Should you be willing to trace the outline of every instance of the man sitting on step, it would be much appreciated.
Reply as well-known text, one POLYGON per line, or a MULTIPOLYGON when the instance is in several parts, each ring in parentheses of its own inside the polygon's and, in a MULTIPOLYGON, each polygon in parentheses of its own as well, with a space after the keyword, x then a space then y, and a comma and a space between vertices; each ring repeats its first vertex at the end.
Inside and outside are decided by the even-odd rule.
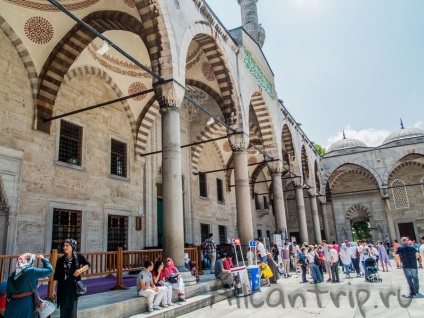
POLYGON ((233 280, 233 276, 231 272, 231 270, 227 269, 224 268, 223 262, 226 258, 226 257, 225 253, 220 253, 220 258, 216 261, 215 266, 215 277, 221 280, 226 282, 225 283, 224 287, 227 288, 231 288, 232 286, 233 280))
POLYGON ((148 298, 148 311, 151 312, 154 310, 160 310, 161 308, 159 305, 162 301, 166 293, 166 287, 156 287, 153 281, 151 272, 153 268, 153 263, 148 260, 144 263, 144 267, 137 277, 137 292, 138 296, 142 296, 148 298), (153 300, 156 294, 156 297, 154 301, 153 300))

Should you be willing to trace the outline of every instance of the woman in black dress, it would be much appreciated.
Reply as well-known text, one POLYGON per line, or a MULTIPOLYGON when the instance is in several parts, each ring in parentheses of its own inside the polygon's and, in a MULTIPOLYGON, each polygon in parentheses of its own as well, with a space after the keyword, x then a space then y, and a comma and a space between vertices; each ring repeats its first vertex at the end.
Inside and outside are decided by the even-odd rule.
POLYGON ((56 294, 56 283, 57 285, 57 304, 60 309, 60 318, 77 318, 77 305, 79 296, 76 292, 75 281, 81 280, 81 274, 90 268, 90 264, 82 254, 76 252, 77 242, 72 239, 65 239, 63 247, 64 255, 59 259, 57 260, 54 277, 53 296, 56 294), (79 266, 77 268, 77 262, 79 266))

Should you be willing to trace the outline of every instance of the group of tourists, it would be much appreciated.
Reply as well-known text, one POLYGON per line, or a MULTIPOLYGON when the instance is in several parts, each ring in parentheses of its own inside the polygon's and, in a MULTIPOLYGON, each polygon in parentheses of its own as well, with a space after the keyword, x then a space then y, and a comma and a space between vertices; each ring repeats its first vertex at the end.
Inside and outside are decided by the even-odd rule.
MULTIPOLYGON (((338 243, 334 241, 329 245, 324 239, 320 245, 304 243, 300 245, 295 242, 291 244, 286 241, 280 251, 275 243, 271 245, 268 252, 262 243, 256 238, 258 263, 262 274, 266 278, 268 287, 280 277, 290 277, 290 265, 301 269, 301 283, 319 284, 323 282, 340 283, 340 272, 344 273, 345 280, 354 277, 363 277, 367 282, 370 274, 368 263, 372 260, 378 270, 388 272, 391 265, 389 257, 390 242, 387 236, 384 241, 378 241, 373 244, 365 239, 354 242, 347 241, 338 243), (274 267, 277 268, 278 275, 274 275, 274 267), (308 272, 312 280, 307 279, 308 272), (295 262, 290 262, 292 257, 295 262), (328 278, 325 280, 325 273, 328 278)), ((394 238, 393 243, 393 252, 396 268, 403 269, 410 291, 409 297, 417 296, 419 289, 418 268, 422 268, 424 257, 424 234, 421 238, 421 246, 416 242, 405 237, 401 238, 401 244, 394 238)), ((248 252, 247 257, 249 265, 253 264, 252 252, 248 252)))
MULTIPOLYGON (((7 318, 34 318, 36 314, 38 280, 50 276, 53 272, 53 268, 49 261, 41 255, 35 255, 30 253, 26 253, 19 256, 16 263, 15 269, 8 277, 7 283, 2 283, 0 290, 0 314, 7 318), (43 264, 42 268, 35 267, 37 260, 43 264)), ((90 268, 90 264, 82 254, 76 252, 77 248, 77 242, 72 239, 65 239, 63 246, 64 255, 57 260, 54 274, 53 293, 53 297, 56 298, 58 308, 60 308, 60 318, 73 318, 77 317, 77 308, 79 295, 77 292, 77 282, 81 281, 81 274, 90 268)), ((48 315, 55 310, 54 306, 47 307, 50 303, 43 300, 39 309, 43 312, 44 316, 48 315)))

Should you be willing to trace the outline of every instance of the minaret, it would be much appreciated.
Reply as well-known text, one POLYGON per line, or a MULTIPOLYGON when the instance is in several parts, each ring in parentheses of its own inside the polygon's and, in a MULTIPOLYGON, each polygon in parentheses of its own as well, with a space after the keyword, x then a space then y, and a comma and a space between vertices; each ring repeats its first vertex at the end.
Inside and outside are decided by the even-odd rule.
POLYGON ((259 0, 238 0, 239 5, 241 6, 242 26, 249 34, 259 45, 262 49, 265 39, 265 31, 263 27, 258 23, 257 2, 259 0))

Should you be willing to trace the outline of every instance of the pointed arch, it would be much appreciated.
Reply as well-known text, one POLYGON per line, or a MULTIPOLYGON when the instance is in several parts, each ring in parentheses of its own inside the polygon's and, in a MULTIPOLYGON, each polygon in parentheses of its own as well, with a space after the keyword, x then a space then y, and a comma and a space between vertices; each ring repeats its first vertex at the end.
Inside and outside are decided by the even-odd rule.
POLYGON ((341 178, 346 176, 349 175, 353 175, 362 176, 366 178, 372 182, 376 187, 377 189, 379 186, 378 182, 375 178, 368 170, 362 167, 355 165, 353 165, 346 170, 340 169, 341 168, 351 165, 352 164, 347 164, 339 167, 333 173, 330 177, 328 181, 331 189, 335 188, 338 184, 341 178))
POLYGON ((24 67, 27 72, 31 87, 31 89, 34 105, 36 100, 38 91, 38 87, 39 83, 38 76, 34 63, 28 51, 23 43, 19 37, 15 32, 11 26, 7 23, 0 14, 0 28, 8 38, 15 49, 17 53, 21 59, 24 67))
POLYGON ((294 146, 293 139, 293 137, 290 129, 287 124, 283 124, 282 135, 282 144, 284 147, 288 156, 289 162, 291 165, 295 162, 296 158, 296 150, 294 146))
POLYGON ((317 192, 316 190, 316 192, 319 193, 321 192, 321 180, 319 168, 317 160, 315 160, 314 165, 315 184, 317 192))
MULTIPOLYGON (((53 109, 57 95, 65 75, 78 56, 85 48, 97 36, 79 24, 75 24, 62 39, 51 52, 44 65, 40 74, 40 86, 36 102, 37 114, 37 120, 36 125, 38 130, 49 133, 51 122, 45 123, 43 119, 51 117, 53 113, 53 109)), ((82 19, 87 24, 94 27, 101 33, 111 30, 122 30, 131 32, 140 36, 148 50, 152 67, 155 72, 160 73, 163 71, 159 62, 163 50, 158 48, 163 39, 166 35, 166 30, 159 30, 158 15, 161 14, 155 0, 143 0, 136 1, 138 10, 143 21, 141 22, 133 16, 127 13, 118 11, 100 11, 92 12, 82 19)))
MULTIPOLYGON (((92 66, 81 66, 70 70, 64 77, 64 82, 65 84, 69 82, 74 78, 84 75, 92 75, 100 78, 106 82, 112 90, 116 93, 117 97, 122 97, 123 93, 118 86, 109 75, 109 74, 102 70, 96 67, 92 66)), ((133 114, 130 106, 127 100, 121 101, 123 109, 127 116, 129 121, 133 138, 134 146, 136 146, 136 127, 135 118, 133 114)))
POLYGON ((267 165, 265 162, 263 162, 258 165, 257 166, 254 170, 251 176, 251 180, 252 184, 251 186, 252 198, 254 197, 255 189, 255 183, 257 178, 264 168, 268 166, 267 165))
POLYGON ((372 213, 369 209, 369 208, 365 206, 360 204, 356 204, 356 205, 351 206, 348 210, 346 214, 346 219, 347 219, 351 221, 357 216, 355 214, 361 215, 364 213, 368 217, 366 218, 371 219, 372 217, 372 213), (363 213, 362 213, 358 211, 362 211, 363 213))
POLYGON ((251 100, 251 104, 258 121, 262 139, 263 146, 265 151, 269 153, 274 159, 279 158, 278 154, 277 143, 275 139, 275 132, 272 120, 270 113, 261 93, 257 92, 252 95, 251 100))
POLYGON ((302 171, 303 179, 304 177, 304 182, 306 183, 310 181, 310 166, 308 154, 307 154, 305 145, 302 145, 301 152, 302 171))

